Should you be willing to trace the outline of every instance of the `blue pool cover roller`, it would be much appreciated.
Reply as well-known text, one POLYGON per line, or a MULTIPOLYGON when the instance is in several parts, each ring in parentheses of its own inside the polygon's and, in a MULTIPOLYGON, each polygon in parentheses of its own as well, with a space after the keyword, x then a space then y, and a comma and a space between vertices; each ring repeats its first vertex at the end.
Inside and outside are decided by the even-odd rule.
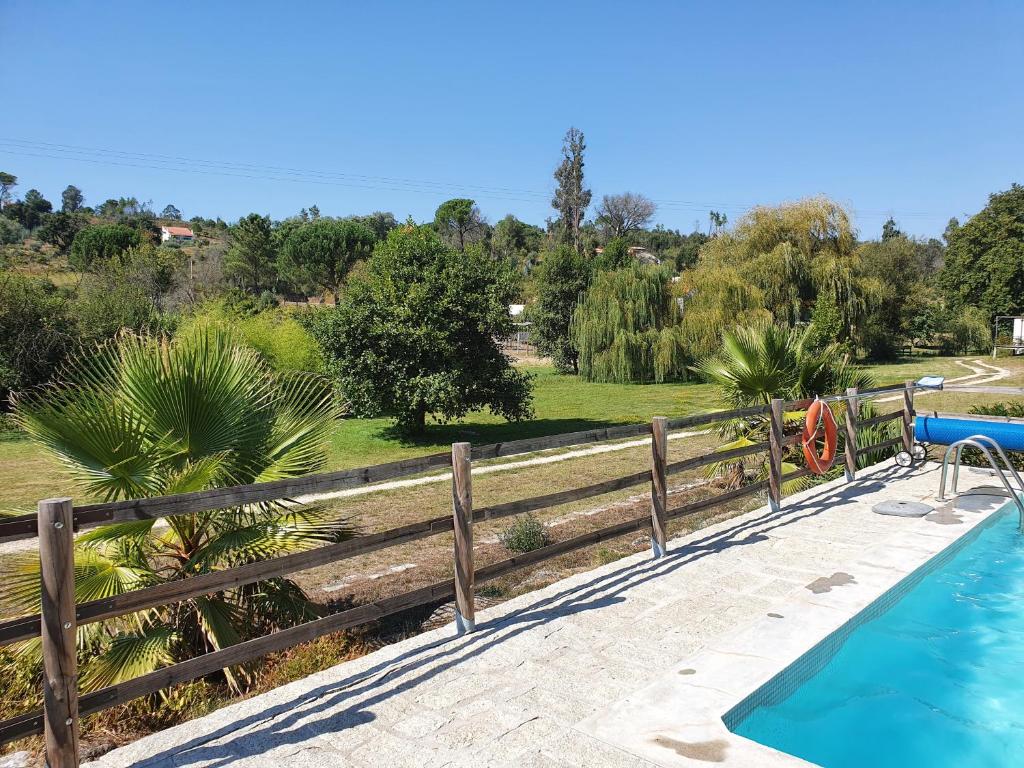
POLYGON ((1010 423, 917 415, 915 419, 915 438, 917 442, 949 445, 958 440, 968 438, 974 435, 984 435, 994 440, 1006 450, 1024 450, 1024 423, 1010 423))

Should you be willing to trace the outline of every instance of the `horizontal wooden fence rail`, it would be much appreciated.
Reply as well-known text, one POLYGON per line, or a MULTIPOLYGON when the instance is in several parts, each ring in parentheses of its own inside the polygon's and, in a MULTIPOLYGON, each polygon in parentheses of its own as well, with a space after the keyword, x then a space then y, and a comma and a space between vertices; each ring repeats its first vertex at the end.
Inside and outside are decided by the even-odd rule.
MULTIPOLYGON (((458 598, 468 632, 473 629, 473 585, 633 532, 651 531, 656 557, 664 553, 664 523, 765 491, 780 498, 782 484, 812 474, 807 468, 781 474, 782 449, 800 444, 799 434, 783 434, 783 411, 807 408, 811 401, 803 400, 689 416, 673 420, 657 418, 650 424, 628 425, 474 447, 456 443, 452 451, 379 465, 266 483, 157 498, 86 505, 72 508, 69 514, 76 528, 205 511, 351 488, 446 467, 453 469, 453 513, 305 551, 195 576, 73 606, 64 632, 82 625, 246 585, 445 533, 456 532, 456 578, 371 602, 168 666, 155 672, 77 697, 77 710, 67 723, 54 723, 42 709, 0 722, 0 744, 47 731, 47 758, 52 764, 77 765, 77 718, 324 636, 412 609, 458 598), (651 469, 579 487, 473 509, 470 479, 470 463, 525 453, 651 435, 651 469), (477 568, 473 564, 472 525, 589 498, 651 483, 652 514, 617 523, 477 568), (664 476, 768 451, 772 477, 667 510, 664 476), (713 425, 730 419, 771 417, 772 440, 726 450, 718 450, 671 463, 666 459, 666 430, 713 425)), ((903 409, 864 420, 849 419, 845 438, 858 456, 904 444, 913 401, 905 397, 903 409), (857 428, 903 419, 903 436, 862 447, 856 444, 857 428)), ((37 614, 0 622, 0 646, 40 637, 45 617, 37 614)), ((41 516, 31 515, 0 522, 0 541, 36 536, 41 516)), ((52 587, 55 578, 72 591, 69 553, 48 572, 52 587)), ((74 710, 76 693, 70 676, 53 691, 74 710)), ((69 531, 45 531, 52 541, 70 542, 69 531)), ((903 385, 873 390, 860 395, 904 389, 903 385)), ((70 506, 68 499, 44 503, 70 506)))
POLYGON ((859 420, 857 426, 861 428, 875 425, 902 418, 903 414, 903 410, 899 410, 879 415, 871 418, 859 420))

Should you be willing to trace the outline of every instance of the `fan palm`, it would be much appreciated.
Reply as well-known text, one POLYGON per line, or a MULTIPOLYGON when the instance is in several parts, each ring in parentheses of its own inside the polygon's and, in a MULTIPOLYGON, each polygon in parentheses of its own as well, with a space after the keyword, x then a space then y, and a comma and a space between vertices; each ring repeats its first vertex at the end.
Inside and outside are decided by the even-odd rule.
MULTIPOLYGON (((336 414, 330 387, 313 375, 275 376, 259 354, 238 344, 228 331, 209 327, 172 340, 126 334, 75 361, 54 384, 22 396, 16 404, 16 419, 35 440, 65 465, 82 495, 109 501, 197 491, 219 486, 255 483, 307 474, 323 465, 326 441, 336 414)), ((79 536, 76 542, 75 593, 78 602, 110 597, 132 590, 313 547, 352 535, 345 522, 319 508, 284 501, 111 525, 79 536)), ((315 615, 318 609, 292 580, 274 579, 133 614, 112 622, 87 625, 79 629, 83 688, 95 689, 143 674, 173 661, 214 650, 315 615)), ((27 554, 13 557, 3 577, 6 603, 22 612, 39 609, 39 557, 27 554)), ((38 655, 38 645, 28 645, 22 652, 38 655)), ((229 682, 239 687, 239 677, 229 672, 229 682)))
MULTIPOLYGON (((865 388, 872 386, 872 377, 851 363, 845 349, 834 343, 817 350, 808 343, 808 330, 788 327, 766 322, 723 331, 721 352, 701 361, 694 369, 705 379, 718 386, 723 400, 731 408, 742 408, 757 405, 766 405, 776 398, 795 400, 836 393, 854 386, 865 388)), ((746 420, 730 420, 722 423, 720 432, 733 436, 734 440, 719 449, 724 450, 748 446, 767 439, 769 420, 764 416, 746 420)), ((784 423, 802 422, 804 411, 784 412, 784 423)), ((784 462, 784 472, 792 471, 798 467, 792 462, 784 462)), ((723 471, 725 466, 714 465, 711 470, 716 473, 723 471)), ((766 467, 761 466, 757 474, 766 474, 766 467)))

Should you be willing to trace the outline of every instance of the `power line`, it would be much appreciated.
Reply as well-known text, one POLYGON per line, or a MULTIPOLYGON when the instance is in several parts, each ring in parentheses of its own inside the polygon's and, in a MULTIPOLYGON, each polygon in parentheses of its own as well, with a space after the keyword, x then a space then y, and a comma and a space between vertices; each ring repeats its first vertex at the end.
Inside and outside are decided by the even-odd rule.
MULTIPOLYGON (((360 189, 435 195, 462 192, 480 195, 490 199, 537 204, 551 199, 551 192, 497 186, 456 183, 398 177, 378 176, 338 171, 327 171, 149 153, 0 137, 0 153, 16 156, 80 162, 103 165, 293 183, 315 184, 360 189)), ((754 203, 705 202, 690 200, 652 199, 660 208, 677 211, 704 212, 715 210, 744 212, 758 205, 754 203)), ((907 211, 852 209, 855 215, 935 218, 937 214, 920 211, 907 211)))

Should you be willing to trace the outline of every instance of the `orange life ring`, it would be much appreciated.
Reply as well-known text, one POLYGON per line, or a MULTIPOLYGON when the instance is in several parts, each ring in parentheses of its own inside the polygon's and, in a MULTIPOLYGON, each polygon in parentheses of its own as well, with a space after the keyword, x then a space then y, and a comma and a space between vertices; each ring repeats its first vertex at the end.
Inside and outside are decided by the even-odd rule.
POLYGON ((828 404, 820 400, 816 399, 808 409, 802 436, 802 445, 804 454, 808 467, 813 474, 821 475, 828 471, 834 464, 836 456, 838 427, 833 413, 828 404), (821 434, 819 421, 824 430, 824 446, 821 454, 817 454, 816 441, 821 434))

